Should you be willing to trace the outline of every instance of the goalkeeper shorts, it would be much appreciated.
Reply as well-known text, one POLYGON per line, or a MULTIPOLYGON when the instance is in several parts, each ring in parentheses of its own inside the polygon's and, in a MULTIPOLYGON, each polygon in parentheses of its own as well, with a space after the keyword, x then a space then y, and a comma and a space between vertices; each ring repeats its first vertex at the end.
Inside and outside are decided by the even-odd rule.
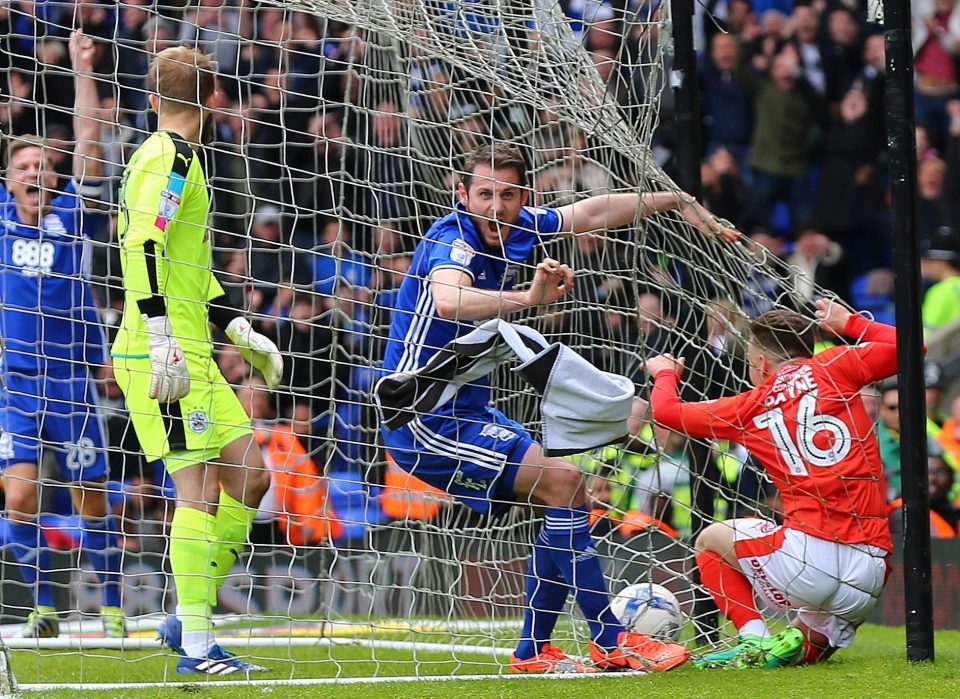
POLYGON ((185 397, 173 403, 162 403, 149 397, 151 370, 149 358, 114 356, 115 378, 123 393, 141 449, 148 460, 163 459, 167 472, 172 473, 192 464, 218 460, 222 448, 236 439, 252 434, 251 421, 232 388, 228 384, 212 357, 186 354, 191 388, 185 397))

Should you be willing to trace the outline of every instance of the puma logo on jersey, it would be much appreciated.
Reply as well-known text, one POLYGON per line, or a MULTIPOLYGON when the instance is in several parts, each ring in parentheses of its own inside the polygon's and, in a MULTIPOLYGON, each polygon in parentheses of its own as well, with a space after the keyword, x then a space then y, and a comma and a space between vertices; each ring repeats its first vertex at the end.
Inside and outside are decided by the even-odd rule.
POLYGON ((181 153, 177 152, 176 157, 182 160, 188 166, 190 165, 190 161, 186 156, 181 153))

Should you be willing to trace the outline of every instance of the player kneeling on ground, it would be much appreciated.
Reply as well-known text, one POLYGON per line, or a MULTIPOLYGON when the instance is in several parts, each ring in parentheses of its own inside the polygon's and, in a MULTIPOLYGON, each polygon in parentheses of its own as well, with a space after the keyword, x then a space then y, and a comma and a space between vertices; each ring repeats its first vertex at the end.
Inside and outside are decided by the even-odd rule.
POLYGON ((851 313, 832 301, 819 300, 816 315, 822 329, 864 341, 860 344, 834 347, 813 356, 814 327, 800 314, 778 310, 763 314, 753 321, 748 355, 753 391, 704 403, 681 403, 676 392, 684 363, 666 354, 648 360, 645 367, 655 381, 651 402, 656 422, 695 437, 739 441, 757 458, 780 491, 784 512, 783 526, 759 519, 737 519, 708 526, 697 539, 697 561, 702 581, 726 617, 736 626, 741 641, 729 650, 705 656, 696 663, 701 667, 770 667, 818 662, 850 644, 857 628, 872 612, 889 573, 888 558, 892 545, 886 514, 885 481, 873 427, 859 395, 861 388, 896 372, 895 329, 851 313), (754 592, 773 609, 796 611, 792 627, 772 637, 755 604, 754 592))

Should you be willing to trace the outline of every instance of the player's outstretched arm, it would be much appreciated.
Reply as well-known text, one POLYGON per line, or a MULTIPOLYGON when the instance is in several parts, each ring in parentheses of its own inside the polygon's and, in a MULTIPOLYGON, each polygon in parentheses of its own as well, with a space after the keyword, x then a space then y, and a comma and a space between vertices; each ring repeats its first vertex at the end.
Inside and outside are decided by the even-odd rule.
POLYGON ((658 425, 692 437, 704 438, 737 439, 742 433, 740 414, 743 408, 749 404, 748 393, 706 402, 683 403, 679 398, 678 387, 685 361, 666 354, 648 359, 644 364, 645 371, 654 378, 654 386, 650 399, 653 418, 658 425))
POLYGON ((844 354, 835 360, 844 366, 845 370, 858 385, 865 385, 885 378, 895 373, 897 368, 897 358, 896 329, 892 326, 869 320, 860 314, 851 312, 839 303, 830 299, 818 299, 816 303, 816 316, 821 328, 838 336, 858 339, 862 343, 845 349, 844 354))
POLYGON ((430 277, 434 304, 440 317, 447 320, 473 321, 497 318, 534 306, 551 304, 557 301, 574 287, 574 274, 570 266, 548 258, 538 264, 530 289, 522 291, 503 291, 474 288, 470 275, 460 270, 447 267, 435 270, 430 277))
POLYGON ((683 192, 648 192, 643 194, 633 193, 598 195, 558 208, 564 223, 564 234, 583 234, 619 228, 632 224, 638 215, 643 216, 674 210, 678 210, 686 221, 708 236, 717 236, 728 243, 740 238, 740 233, 716 217, 691 196, 683 192))
POLYGON ((71 33, 68 49, 74 73, 75 91, 75 101, 73 123, 75 145, 72 167, 73 178, 81 187, 80 195, 94 197, 99 196, 103 170, 100 143, 100 118, 101 107, 93 74, 96 49, 93 40, 78 30, 71 33))

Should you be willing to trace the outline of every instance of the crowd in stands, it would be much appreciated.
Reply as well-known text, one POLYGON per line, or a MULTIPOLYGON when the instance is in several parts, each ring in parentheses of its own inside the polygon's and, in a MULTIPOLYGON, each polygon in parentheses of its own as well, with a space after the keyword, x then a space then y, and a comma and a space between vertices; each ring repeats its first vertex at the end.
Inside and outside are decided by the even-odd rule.
MULTIPOLYGON (((387 92, 360 94, 365 63, 374 72, 392 49, 367 42, 346 24, 247 0, 199 0, 185 9, 141 0, 113 3, 12 0, 0 6, 0 131, 7 135, 40 132, 54 148, 56 166, 67 176, 73 92, 65 39, 75 25, 97 39, 109 205, 115 202, 125 159, 157 124, 146 106, 149 55, 180 42, 195 43, 216 55, 221 77, 215 139, 204 155, 214 201, 215 266, 234 307, 246 309, 287 356, 284 389, 275 402, 228 343, 216 352, 225 377, 240 390, 258 427, 258 439, 279 475, 264 505, 265 540, 308 545, 345 535, 332 512, 319 509, 322 470, 359 472, 376 459, 375 421, 368 398, 395 296, 423 223, 445 210, 426 188, 452 190, 451 165, 487 132, 508 138, 528 116, 490 109, 483 99, 493 91, 479 79, 428 59, 410 60, 410 104, 387 92), (422 146, 440 174, 424 179, 405 155, 407 116, 423 121, 422 146), (271 518, 268 512, 309 510, 306 517, 271 518)), ((865 3, 851 0, 711 0, 697 5, 704 150, 701 172, 705 204, 796 269, 798 289, 811 298, 817 283, 888 323, 893 321, 889 205, 884 128, 884 41, 879 28, 865 22, 865 3)), ((957 207, 960 162, 960 1, 918 0, 914 4, 919 208, 925 280, 935 287, 923 317, 931 332, 960 316, 960 211, 957 207)), ((612 99, 633 115, 646 85, 641 35, 622 32, 619 11, 657 12, 632 0, 563 0, 574 30, 591 55, 612 99)), ((162 468, 141 462, 109 366, 99 376, 111 428, 111 477, 123 483, 131 549, 156 513, 164 511, 149 485, 163 485, 162 468)), ((538 172, 537 192, 603 192, 612 186, 611 174, 584 156, 588 140, 576 130, 548 126, 537 136, 554 164, 538 172)), ((655 350, 673 320, 653 291, 622 301, 639 309, 627 328, 621 315, 607 315, 596 324, 655 350)), ((103 213, 93 274, 107 325, 117 322, 121 307, 115 215, 103 213)), ((943 452, 931 457, 931 490, 950 491, 959 458, 957 404, 943 427, 930 433, 943 452)), ((894 499, 900 438, 886 388, 878 396, 879 437, 894 499)), ((676 134, 669 89, 663 95, 653 154, 671 173, 676 134)), ((762 501, 766 487, 721 464, 743 458, 732 448, 717 453, 729 490, 762 501)), ((667 506, 643 499, 646 491, 612 493, 680 532, 686 525, 667 506)), ((630 269, 629 252, 581 248, 578 253, 588 267, 630 269)), ((673 481, 683 488, 685 442, 677 438, 665 446, 674 457, 673 481)), ((599 303, 625 291, 613 279, 583 292, 599 303)), ((723 322, 711 325, 710 347, 727 348, 723 322)), ((636 459, 639 473, 647 455, 635 442, 636 459)), ((943 510, 955 530, 958 516, 943 510)))

